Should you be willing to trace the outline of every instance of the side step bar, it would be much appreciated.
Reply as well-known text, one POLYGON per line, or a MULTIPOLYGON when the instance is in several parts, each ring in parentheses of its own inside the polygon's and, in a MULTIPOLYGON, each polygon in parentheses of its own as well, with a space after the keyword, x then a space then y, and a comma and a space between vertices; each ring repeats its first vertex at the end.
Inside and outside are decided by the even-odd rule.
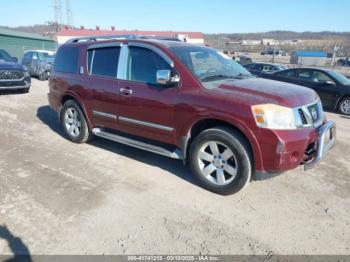
POLYGON ((166 149, 162 147, 150 144, 144 142, 114 134, 106 131, 101 128, 92 128, 92 133, 96 136, 100 137, 117 142, 130 146, 141 149, 158 154, 172 158, 177 159, 182 159, 182 157, 181 150, 177 149, 173 152, 166 149))

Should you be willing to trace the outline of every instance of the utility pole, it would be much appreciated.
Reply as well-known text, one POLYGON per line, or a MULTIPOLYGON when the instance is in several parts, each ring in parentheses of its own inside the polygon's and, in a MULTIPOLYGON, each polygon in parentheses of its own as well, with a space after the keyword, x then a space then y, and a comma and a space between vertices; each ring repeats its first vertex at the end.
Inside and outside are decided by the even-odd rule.
POLYGON ((73 15, 72 13, 71 2, 70 0, 66 0, 65 2, 66 12, 66 20, 68 25, 72 27, 74 26, 73 15))
POLYGON ((338 50, 339 49, 335 43, 335 45, 333 49, 332 63, 331 64, 331 65, 333 69, 335 65, 336 53, 338 50))
POLYGON ((62 11, 62 4, 61 0, 54 0, 54 5, 55 23, 55 31, 58 32, 61 28, 63 24, 62 11))

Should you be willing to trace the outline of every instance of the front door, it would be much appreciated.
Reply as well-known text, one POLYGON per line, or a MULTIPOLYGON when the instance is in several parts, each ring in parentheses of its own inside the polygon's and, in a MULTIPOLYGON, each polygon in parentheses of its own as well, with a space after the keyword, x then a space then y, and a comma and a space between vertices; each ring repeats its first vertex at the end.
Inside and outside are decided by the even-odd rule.
POLYGON ((173 121, 173 102, 178 93, 178 88, 157 84, 156 77, 157 70, 174 70, 166 60, 163 53, 158 53, 154 48, 150 49, 146 47, 134 46, 130 44, 128 49, 128 53, 126 67, 126 75, 124 80, 119 80, 119 87, 120 97, 118 109, 119 130, 135 135, 152 139, 166 143, 173 143, 175 131, 173 121))

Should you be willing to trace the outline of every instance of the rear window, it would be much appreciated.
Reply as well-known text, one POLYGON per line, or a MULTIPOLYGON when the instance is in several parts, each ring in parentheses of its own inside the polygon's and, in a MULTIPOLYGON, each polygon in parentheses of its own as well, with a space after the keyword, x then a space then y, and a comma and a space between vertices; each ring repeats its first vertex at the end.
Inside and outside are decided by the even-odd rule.
POLYGON ((69 73, 77 73, 78 65, 78 51, 79 51, 77 47, 61 47, 58 52, 55 59, 54 67, 54 71, 58 72, 69 73))
POLYGON ((120 52, 120 47, 108 47, 106 48, 99 48, 91 50, 88 51, 88 66, 89 72, 91 75, 104 77, 116 78, 117 76, 118 64, 120 52))

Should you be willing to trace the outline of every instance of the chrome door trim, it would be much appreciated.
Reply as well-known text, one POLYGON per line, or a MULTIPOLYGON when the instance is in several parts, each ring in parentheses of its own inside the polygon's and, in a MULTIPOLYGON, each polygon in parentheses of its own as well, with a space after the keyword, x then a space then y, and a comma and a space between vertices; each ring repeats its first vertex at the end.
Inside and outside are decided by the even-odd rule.
POLYGON ((175 129, 174 128, 166 126, 153 123, 147 122, 142 121, 125 117, 118 117, 119 120, 123 122, 131 123, 144 126, 150 127, 166 131, 171 132, 175 129))
POLYGON ((149 49, 153 51, 159 55, 173 68, 175 67, 173 60, 166 54, 161 50, 154 46, 150 44, 143 43, 137 42, 130 42, 129 41, 128 46, 133 47, 139 47, 149 49))
POLYGON ((93 115, 96 116, 108 118, 112 119, 117 120, 117 116, 112 114, 107 113, 99 111, 93 110, 93 115))

